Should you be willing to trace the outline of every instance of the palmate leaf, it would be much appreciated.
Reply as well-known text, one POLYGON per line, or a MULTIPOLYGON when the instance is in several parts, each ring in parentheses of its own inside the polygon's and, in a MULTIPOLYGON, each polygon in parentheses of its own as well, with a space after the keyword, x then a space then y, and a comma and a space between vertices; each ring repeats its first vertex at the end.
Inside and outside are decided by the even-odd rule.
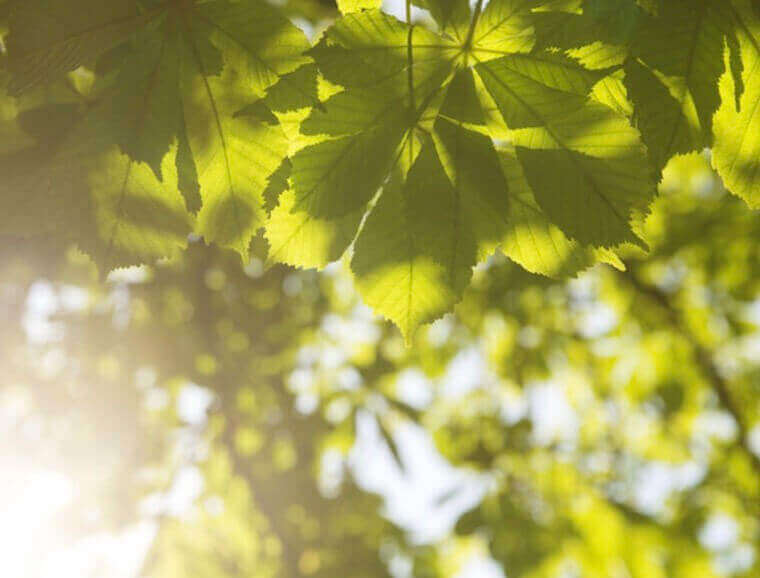
POLYGON ((359 290, 368 304, 398 325, 408 340, 418 325, 431 321, 452 308, 460 299, 471 278, 473 265, 488 258, 500 245, 507 255, 530 271, 556 277, 575 274, 601 260, 622 267, 613 252, 586 248, 568 238, 550 222, 533 199, 532 192, 513 153, 497 152, 489 138, 471 127, 485 124, 485 119, 475 99, 476 90, 471 70, 466 69, 459 72, 452 82, 433 129, 432 139, 423 139, 422 149, 405 180, 398 174, 392 177, 359 234, 351 264, 359 290))
POLYGON ((116 0, 107 4, 83 0, 7 0, 3 5, 9 26, 0 97, 0 209, 4 214, 2 233, 17 235, 48 234, 78 242, 104 269, 170 256, 185 246, 190 231, 247 258, 251 241, 263 225, 271 262, 320 268, 352 251, 351 267, 364 299, 411 337, 416 327, 451 310, 467 286, 474 266, 500 250, 530 271, 556 277, 571 275, 599 261, 622 266, 613 251, 625 242, 643 245, 630 223, 647 212, 659 173, 674 155, 712 146, 714 163, 729 189, 758 207, 760 25, 750 0, 651 1, 629 0, 494 0, 471 4, 463 0, 418 0, 434 19, 436 31, 383 14, 374 0, 340 1, 341 16, 310 46, 303 33, 265 0, 116 0), (71 71, 84 65, 95 75, 71 71))
MULTIPOLYGON (((135 33, 117 59, 116 72, 104 78, 99 96, 89 105, 77 134, 61 138, 29 174, 30 181, 68 173, 62 180, 73 185, 66 195, 83 198, 76 205, 89 208, 79 214, 78 222, 89 222, 90 239, 81 234, 80 245, 96 257, 104 270, 171 254, 156 240, 162 232, 181 246, 193 229, 208 241, 235 249, 246 259, 250 242, 265 217, 263 194, 270 175, 281 165, 289 146, 281 128, 251 116, 236 114, 252 102, 265 96, 267 89, 309 61, 303 54, 309 45, 302 32, 265 2, 220 0, 201 3, 183 2, 156 3, 146 27, 135 33), (140 220, 150 224, 151 235, 139 226, 140 220), (180 199, 183 214, 179 216, 173 199, 180 199), (192 218, 187 209, 199 212, 195 226, 192 218)), ((49 201, 47 189, 40 189, 38 203, 41 208, 49 201)), ((9 222, 5 229, 19 231, 20 224, 9 222)), ((54 51, 56 46, 43 45, 37 52, 54 51)), ((26 76, 13 76, 12 83, 22 84, 26 76)), ((11 63, 15 59, 12 43, 9 48, 11 63)), ((53 57, 43 53, 43 60, 53 57)))
POLYGON ((518 24, 530 21, 531 9, 546 3, 497 0, 464 27, 458 13, 470 9, 446 4, 430 5, 444 36, 407 25, 378 11, 366 11, 345 16, 329 29, 311 54, 326 80, 343 88, 324 101, 324 110, 313 110, 300 127, 305 143, 291 158, 290 189, 283 193, 265 228, 272 260, 307 267, 321 267, 339 258, 355 240, 351 264, 361 295, 377 312, 394 321, 408 339, 419 325, 433 320, 452 308, 468 285, 473 268, 501 246, 532 270, 555 276, 580 270, 600 260, 615 261, 614 254, 585 248, 584 243, 610 247, 635 238, 628 223, 634 210, 645 208, 653 193, 645 149, 624 115, 593 98, 594 86, 611 72, 607 69, 589 70, 567 57, 544 51, 528 54, 534 41, 518 24), (488 98, 495 106, 517 147, 517 160, 525 174, 520 209, 512 211, 507 178, 489 130, 488 98), (525 234, 539 233, 531 245, 524 242, 525 234), (568 238, 554 223, 575 239, 568 238))
POLYGON ((274 210, 266 229, 271 259, 298 266, 321 267, 339 258, 353 240, 369 203, 388 177, 399 159, 403 141, 409 132, 416 127, 424 111, 438 93, 450 71, 455 49, 434 34, 421 28, 413 28, 376 10, 347 15, 327 31, 323 40, 311 53, 325 78, 346 88, 324 102, 324 111, 314 110, 300 128, 306 135, 323 135, 318 143, 306 145, 292 156, 292 190, 283 195, 280 205, 274 210), (416 48, 411 67, 408 58, 409 41, 416 48))
POLYGON ((303 133, 328 135, 327 140, 303 148, 293 156, 292 192, 286 194, 266 228, 274 259, 299 265, 320 266, 339 257, 353 240, 370 202, 379 188, 384 188, 359 235, 352 266, 362 295, 376 310, 397 323, 408 338, 419 324, 432 320, 454 306, 468 283, 474 265, 493 251, 502 236, 507 201, 505 180, 490 138, 466 128, 463 123, 477 121, 477 110, 469 110, 474 90, 471 72, 462 71, 444 93, 441 89, 453 71, 453 62, 461 50, 432 33, 412 28, 376 11, 345 18, 327 33, 327 42, 312 53, 326 78, 347 88, 325 102, 325 112, 316 111, 302 124, 303 133), (434 114, 445 94, 446 98, 436 121, 434 114))

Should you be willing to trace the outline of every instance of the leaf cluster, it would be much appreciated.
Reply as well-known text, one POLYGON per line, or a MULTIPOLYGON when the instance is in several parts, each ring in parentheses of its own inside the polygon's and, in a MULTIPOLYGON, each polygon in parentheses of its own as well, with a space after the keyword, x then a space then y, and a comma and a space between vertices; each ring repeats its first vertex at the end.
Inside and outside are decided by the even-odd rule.
POLYGON ((410 336, 418 326, 451 311, 469 284, 474 267, 498 250, 529 271, 555 277, 570 276, 600 260, 622 268, 617 252, 647 245, 640 225, 654 198, 661 172, 672 157, 708 147, 726 187, 756 209, 760 204, 760 19, 749 0, 494 0, 471 7, 466 0, 418 0, 430 21, 403 22, 381 11, 374 0, 338 2, 343 14, 312 43, 279 9, 261 0, 73 0, 9 0, 2 5, 5 91, 0 97, 0 155, 3 234, 24 237, 41 234, 76 243, 105 270, 172 256, 184 248, 191 233, 249 258, 252 240, 263 231, 270 261, 318 269, 350 252, 354 279, 365 301, 410 336))

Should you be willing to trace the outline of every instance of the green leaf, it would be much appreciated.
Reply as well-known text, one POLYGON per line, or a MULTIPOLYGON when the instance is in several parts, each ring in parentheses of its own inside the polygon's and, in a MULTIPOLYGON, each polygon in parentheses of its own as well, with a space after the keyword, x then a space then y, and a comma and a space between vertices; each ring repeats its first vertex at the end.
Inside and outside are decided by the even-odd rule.
POLYGON ((353 240, 368 204, 392 172, 398 160, 403 139, 418 123, 450 73, 451 62, 445 57, 455 50, 432 33, 416 27, 412 28, 390 16, 371 11, 347 15, 327 31, 324 40, 310 52, 326 79, 346 88, 326 100, 322 110, 315 109, 300 127, 305 135, 324 135, 292 155, 292 190, 272 214, 267 226, 266 236, 271 246, 270 259, 299 266, 320 267, 339 258, 353 240), (408 41, 415 47, 415 55, 410 63, 408 56, 408 41))
POLYGON ((103 271, 122 266, 154 261, 161 257, 170 256, 186 246, 188 234, 192 231, 193 221, 177 188, 176 146, 171 147, 160 168, 164 180, 159 179, 147 163, 134 161, 119 150, 102 127, 98 116, 94 115, 63 140, 65 146, 47 150, 43 147, 34 148, 0 159, 5 177, 0 195, 4 217, 3 233, 26 237, 45 234, 57 239, 74 240, 95 259, 103 271))
POLYGON ((478 61, 485 61, 512 53, 528 52, 533 48, 535 41, 533 22, 535 15, 530 10, 541 3, 537 0, 494 0, 488 3, 477 21, 472 38, 472 54, 478 61))
POLYGON ((736 0, 734 17, 744 71, 742 77, 745 88, 737 105, 734 98, 736 82, 732 74, 724 74, 720 82, 720 92, 722 103, 714 118, 714 130, 713 163, 728 190, 745 200, 752 209, 760 208, 760 19, 754 12, 749 2, 736 0))
POLYGON ((207 240, 235 250, 247 261, 250 241, 265 221, 263 193, 267 186, 269 177, 280 165, 289 147, 283 129, 249 115, 236 115, 256 97, 264 97, 268 88, 276 83, 280 77, 301 67, 307 61, 302 54, 308 44, 303 33, 285 19, 277 10, 263 2, 247 0, 243 2, 212 2, 198 5, 190 16, 182 16, 184 48, 183 60, 182 92, 188 139, 197 170, 203 206, 198 215, 198 232, 207 240), (215 58, 213 50, 223 54, 224 66, 218 74, 209 64, 215 58))
POLYGON ((628 94, 635 108, 638 129, 642 132, 642 140, 647 144, 651 160, 657 172, 661 172, 672 156, 687 153, 705 146, 706 137, 701 128, 693 101, 688 95, 688 89, 682 86, 679 99, 673 96, 656 72, 634 59, 625 64, 625 82, 628 94))
POLYGON ((459 300, 469 282, 473 267, 493 253, 507 228, 508 195, 506 182, 491 140, 482 133, 469 129, 458 117, 464 113, 467 120, 482 124, 483 116, 477 117, 472 107, 475 88, 471 71, 463 70, 453 80, 434 126, 433 139, 422 137, 422 149, 404 181, 402 173, 396 173, 384 189, 357 240, 352 266, 360 291, 366 302, 379 313, 395 322, 408 340, 419 325, 441 316, 459 300))
POLYGON ((161 168, 162 180, 158 179, 151 167, 144 163, 139 163, 114 149, 97 157, 97 161, 92 168, 87 183, 92 195, 92 204, 97 234, 95 239, 80 242, 80 246, 94 257, 106 271, 121 266, 154 261, 158 258, 172 255, 186 247, 188 234, 192 231, 193 220, 186 210, 184 200, 178 192, 176 161, 176 146, 165 157, 161 168))
POLYGON ((268 89, 264 102, 273 112, 282 113, 310 107, 322 108, 318 93, 318 69, 314 64, 308 63, 294 71, 281 76, 277 82, 268 89))
MULTIPOLYGON (((517 153, 528 180, 540 204, 552 220, 568 234, 582 243, 602 247, 612 247, 624 242, 640 242, 631 229, 630 224, 634 209, 643 209, 654 196, 654 189, 650 181, 644 151, 633 137, 603 150, 610 156, 604 157, 593 156, 573 150, 563 143, 556 148, 535 149, 518 146, 517 153)), ((622 130, 622 123, 610 121, 606 111, 597 108, 588 111, 589 115, 578 120, 578 124, 597 121, 609 135, 614 135, 616 130, 622 130)), ((599 145, 591 144, 592 151, 599 145)))
POLYGON ((460 44, 465 43, 471 19, 471 12, 468 0, 415 0, 415 4, 424 9, 428 10, 435 21, 438 25, 441 32, 450 36, 460 44))
MULTIPOLYGON (((93 218, 96 234, 86 242, 88 252, 102 258, 101 265, 110 268, 112 253, 121 255, 113 264, 159 257, 159 247, 174 248, 181 227, 192 221, 185 212, 178 217, 175 199, 198 214, 196 231, 207 240, 234 249, 247 259, 250 242, 265 220, 264 195, 271 174, 282 164, 290 146, 280 125, 238 112, 267 96, 268 89, 309 62, 303 54, 309 45, 303 33, 269 4, 255 0, 219 0, 200 3, 167 3, 156 9, 157 20, 134 34, 134 39, 109 65, 115 71, 103 78, 94 106, 90 106, 83 132, 100 148, 89 148, 76 158, 64 154, 70 138, 64 138, 44 163, 56 166, 64 155, 70 163, 66 170, 73 174, 93 218), (158 229, 164 226, 168 245, 129 233, 134 212, 158 229), (154 207, 154 212, 135 209, 131 197, 139 198, 141 207, 154 207), (113 177, 115 186, 105 187, 103 174, 113 177), (123 156, 114 157, 110 150, 115 144, 123 156), (143 172, 146 166, 153 172, 153 181, 143 172), (111 202, 113 195, 124 201, 111 202), (102 188, 92 189, 95 181, 102 188)), ((31 180, 50 178, 49 167, 41 166, 31 180)), ((287 89, 279 86, 276 101, 288 101, 287 89)), ((69 34, 67 30, 54 30, 51 37, 69 34)), ((292 81, 293 91, 301 88, 292 81)))
POLYGON ((477 70, 510 129, 520 162, 537 200, 548 216, 566 233, 583 244, 611 247, 626 241, 637 241, 629 223, 635 209, 646 209, 654 194, 654 186, 650 179, 646 151, 637 132, 621 114, 587 96, 600 72, 586 70, 565 60, 557 60, 556 55, 516 55, 479 64, 477 70))
POLYGON ((509 197, 507 184, 492 140, 481 132, 471 129, 468 125, 485 125, 485 118, 478 103, 473 75, 471 69, 465 69, 457 74, 450 86, 434 127, 433 136, 440 161, 453 186, 455 208, 458 214, 456 222, 456 235, 452 238, 454 253, 463 250, 466 256, 460 259, 471 267, 484 260, 494 252, 501 240, 508 225, 509 197))
POLYGON ((601 26, 605 30, 604 40, 613 44, 627 44, 639 27, 642 10, 634 0, 584 0, 584 15, 588 15, 593 22, 593 26, 601 26))
POLYGON ((50 82, 63 73, 73 70, 122 42, 156 16, 157 11, 141 12, 135 0, 71 0, 63 3, 47 0, 16 0, 9 3, 9 34, 6 43, 9 56, 8 66, 13 75, 10 86, 11 92, 17 94, 37 84, 50 82))
MULTIPOLYGON (((145 32, 138 35, 134 50, 126 60, 117 80, 119 89, 112 98, 105 99, 89 113, 84 125, 89 131, 76 136, 82 141, 107 139, 113 145, 100 154, 89 143, 81 142, 90 149, 76 161, 82 164, 83 178, 91 198, 95 235, 79 244, 107 271, 118 266, 152 261, 160 257, 170 255, 186 245, 186 237, 192 230, 193 221, 187 212, 178 185, 178 136, 182 128, 181 103, 179 91, 179 48, 174 38, 145 32)), ((57 155, 68 155, 64 150, 57 155)))
POLYGON ((405 181, 400 173, 395 174, 384 190, 356 242, 355 253, 351 265, 359 291, 368 305, 398 326, 408 342, 419 325, 433 320, 452 308, 460 298, 471 277, 471 268, 476 259, 476 249, 472 240, 465 237, 467 232, 459 229, 460 207, 455 189, 441 165, 431 140, 426 141, 405 181))
POLYGON ((178 186, 189 211, 196 215, 203 203, 201 196, 197 170, 187 135, 187 129, 183 118, 182 123, 179 129, 178 140, 178 149, 176 158, 176 162, 178 178, 178 186))
POLYGON ((527 127, 544 125, 556 117, 560 118, 565 110, 583 106, 596 83, 606 75, 607 71, 587 70, 574 61, 558 54, 545 52, 528 55, 514 55, 480 64, 477 69, 489 92, 495 100, 508 127, 513 130, 527 127))
POLYGON ((340 258, 355 236, 368 203, 383 183, 398 157, 398 149, 407 127, 398 120, 386 119, 386 123, 372 130, 353 135, 327 140, 300 150, 292 159, 292 194, 282 199, 267 224, 266 236, 270 244, 270 259, 291 265, 320 268, 340 258))
POLYGON ((338 8, 342 14, 347 14, 364 10, 380 9, 382 3, 381 0, 337 0, 338 8))
POLYGON ((508 226, 501 245, 502 251, 511 259, 530 272, 556 278, 572 276, 588 268, 598 261, 605 262, 620 266, 614 255, 602 250, 595 250, 581 246, 578 242, 569 238, 555 225, 549 220, 537 202, 524 174, 523 169, 514 151, 509 149, 499 150, 499 158, 508 182, 510 198, 509 212, 507 220, 508 226))
POLYGON ((694 3, 690 0, 674 0, 665 3, 657 16, 646 15, 631 45, 631 55, 639 61, 629 63, 625 81, 632 99, 644 141, 651 151, 656 170, 660 171, 673 155, 701 149, 711 144, 712 118, 720 103, 718 80, 725 70, 723 59, 724 35, 729 26, 725 2, 709 0, 694 3))
POLYGON ((250 47, 234 40, 226 31, 222 33, 215 21, 209 20, 214 23, 210 36, 211 44, 204 46, 201 42, 205 38, 198 29, 185 28, 182 40, 182 101, 188 140, 196 168, 202 201, 197 230, 206 240, 236 250, 246 261, 250 242, 264 221, 263 194, 269 175, 275 171, 287 153, 288 143, 282 129, 248 115, 235 115, 251 101, 248 89, 258 90, 260 94, 276 77, 257 55, 250 56, 250 47), (209 70, 209 51, 212 46, 224 55, 224 67, 219 75, 209 70), (249 80, 241 83, 240 78, 249 80))
POLYGON ((288 189, 289 185, 288 180, 292 171, 292 165, 289 159, 285 158, 278 168, 269 178, 267 187, 264 192, 265 208, 267 212, 271 214, 272 210, 276 207, 280 195, 288 189))
POLYGON ((160 179, 163 159, 177 138, 183 125, 179 61, 181 49, 175 37, 150 31, 142 31, 137 37, 120 70, 116 82, 117 88, 112 98, 103 99, 102 105, 96 108, 93 115, 101 128, 110 133, 111 137, 124 153, 137 162, 146 162, 160 179))

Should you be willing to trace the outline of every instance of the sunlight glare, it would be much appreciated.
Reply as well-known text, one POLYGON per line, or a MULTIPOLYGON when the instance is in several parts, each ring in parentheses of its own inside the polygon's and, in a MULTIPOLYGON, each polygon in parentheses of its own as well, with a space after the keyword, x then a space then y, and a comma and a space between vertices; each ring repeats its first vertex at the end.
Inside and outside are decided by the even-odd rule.
POLYGON ((39 563, 40 552, 47 552, 61 543, 66 539, 56 518, 66 506, 70 504, 74 496, 74 486, 69 478, 56 471, 33 468, 3 461, 0 466, 3 479, 0 497, 0 548, 3 552, 3 564, 9 577, 13 578, 34 575, 30 565, 39 563))

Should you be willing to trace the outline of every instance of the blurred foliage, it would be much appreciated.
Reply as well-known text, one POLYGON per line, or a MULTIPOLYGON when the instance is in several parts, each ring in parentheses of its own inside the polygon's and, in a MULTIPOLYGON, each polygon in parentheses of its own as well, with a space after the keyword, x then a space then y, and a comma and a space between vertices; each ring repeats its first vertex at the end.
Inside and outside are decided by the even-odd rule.
MULTIPOLYGON (((23 461, 47 463, 77 480, 77 498, 62 516, 70 539, 150 518, 159 528, 143 569, 144 577, 321 576, 457 576, 471 556, 491 555, 508 577, 695 577, 760 575, 760 258, 760 220, 724 190, 703 154, 677 158, 667 167, 653 211, 637 225, 652 249, 646 257, 634 247, 621 254, 626 271, 598 267, 567 283, 532 275, 498 255, 476 270, 473 282, 455 313, 420 331, 409 348, 395 329, 374 318, 355 293, 350 275, 339 262, 320 274, 265 267, 255 256, 243 270, 236 255, 195 242, 181 255, 156 266, 115 271, 104 284, 87 258, 69 248, 7 243, 0 248, 0 352, 3 449, 23 461), (374 421, 402 476, 419 466, 405 447, 403 429, 422 428, 449 463, 472 474, 482 488, 474 506, 460 514, 451 534, 422 545, 389 519, 381 497, 360 483, 360 420, 374 421), (171 505, 172 486, 189 472, 204 481, 191 507, 178 510, 171 505), (710 540, 716 520, 730 521, 729 540, 710 540)), ((434 501, 443 506, 465 490, 457 487, 434 501)))

